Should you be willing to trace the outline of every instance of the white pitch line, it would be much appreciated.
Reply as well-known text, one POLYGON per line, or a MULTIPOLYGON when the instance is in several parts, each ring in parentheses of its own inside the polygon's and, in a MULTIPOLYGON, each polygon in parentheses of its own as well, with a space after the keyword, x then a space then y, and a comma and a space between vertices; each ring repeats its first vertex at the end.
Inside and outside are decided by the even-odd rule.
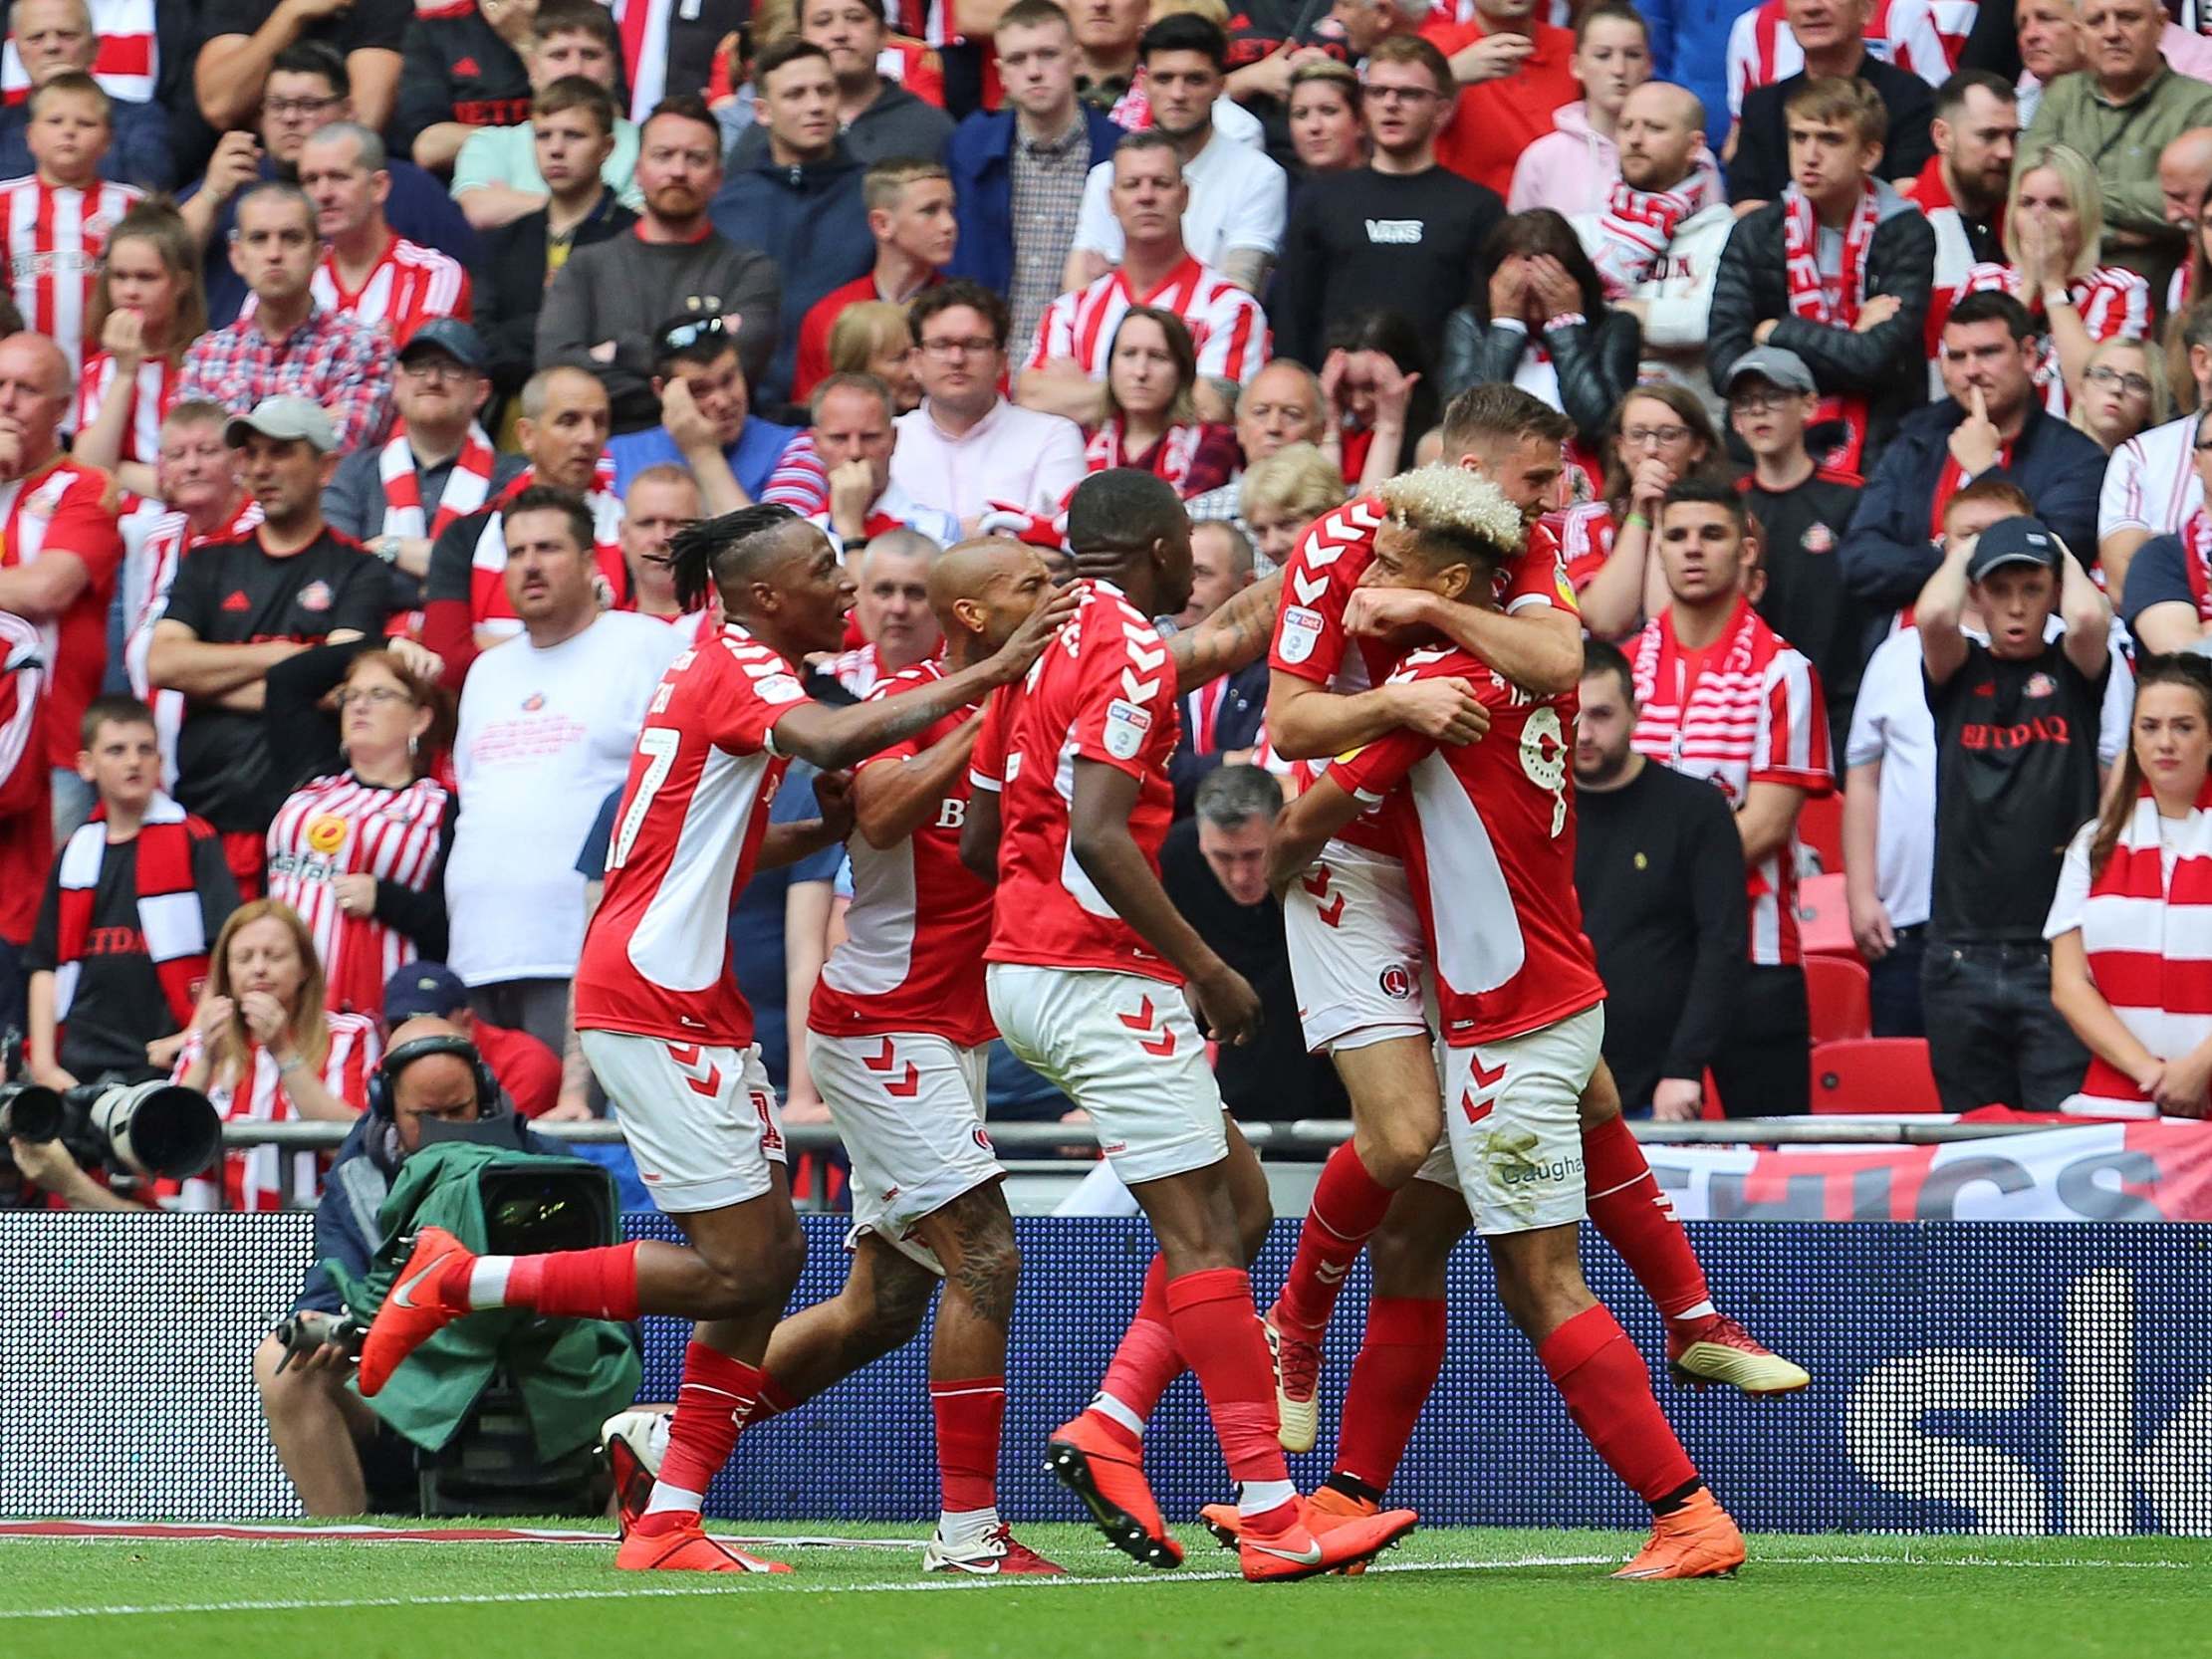
MULTIPOLYGON (((268 1599, 200 1603, 0 1609, 0 1622, 10 1621, 464 1605, 493 1605, 688 1597, 731 1593, 733 1587, 716 1574, 712 1580, 693 1584, 384 1597, 268 1599)), ((789 1583, 778 1586, 778 1593, 921 1593, 1027 1589, 1061 1589, 1106 1585, 1234 1582, 1241 1574, 1225 1569, 1029 1578, 1016 1582, 969 1576, 859 1583, 789 1583)), ((2196 1563, 2170 1560, 2066 1559, 2035 1561, 1973 1556, 1952 1558, 1864 1554, 1779 1556, 1750 1562, 1755 1569, 1809 1565, 1867 1565, 2064 1570, 2074 1568, 2191 1570, 2196 1563)), ((1513 1570, 1545 1567, 1617 1565, 1619 1554, 1558 1554, 1495 1559, 1455 1559, 1374 1564, 1370 1571, 1383 1574, 1513 1570)))

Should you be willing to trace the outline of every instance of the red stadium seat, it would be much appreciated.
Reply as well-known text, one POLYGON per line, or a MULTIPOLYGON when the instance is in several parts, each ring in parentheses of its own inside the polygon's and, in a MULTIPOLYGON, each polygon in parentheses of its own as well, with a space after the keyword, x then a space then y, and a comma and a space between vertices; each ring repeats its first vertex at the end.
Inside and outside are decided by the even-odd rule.
POLYGON ((1805 961, 1812 1039, 1815 1044, 1870 1039, 1870 977, 1867 968, 1856 959, 1834 955, 1809 955, 1805 961))
POLYGON ((1942 1109, 1928 1059, 1928 1047, 1923 1039, 1865 1039, 1815 1044, 1812 1054, 1812 1108, 1815 1114, 1936 1112, 1942 1109))
POLYGON ((1840 791, 1825 797, 1808 799, 1803 803, 1797 826, 1797 833, 1801 843, 1818 856, 1822 873, 1841 876, 1844 868, 1843 844, 1843 796, 1840 791))
POLYGON ((1850 930, 1843 874, 1838 873, 1808 877, 1798 884, 1798 915, 1803 950, 1808 954, 1834 955, 1857 961, 1857 951, 1850 930))

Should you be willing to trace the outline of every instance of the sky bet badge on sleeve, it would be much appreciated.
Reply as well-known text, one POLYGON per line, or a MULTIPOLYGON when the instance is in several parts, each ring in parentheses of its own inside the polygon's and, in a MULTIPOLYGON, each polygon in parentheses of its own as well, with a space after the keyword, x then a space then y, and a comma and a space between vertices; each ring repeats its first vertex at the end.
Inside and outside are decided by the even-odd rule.
POLYGON ((1323 619, 1318 611, 1304 605, 1292 605, 1283 612, 1280 633, 1280 651, 1284 660, 1293 663, 1303 662, 1311 655, 1323 626, 1323 619))
POLYGON ((1149 711, 1132 702, 1116 698, 1109 703, 1106 713, 1104 734, 1104 746, 1108 754, 1118 760, 1130 760, 1136 757, 1152 724, 1152 717, 1149 711))

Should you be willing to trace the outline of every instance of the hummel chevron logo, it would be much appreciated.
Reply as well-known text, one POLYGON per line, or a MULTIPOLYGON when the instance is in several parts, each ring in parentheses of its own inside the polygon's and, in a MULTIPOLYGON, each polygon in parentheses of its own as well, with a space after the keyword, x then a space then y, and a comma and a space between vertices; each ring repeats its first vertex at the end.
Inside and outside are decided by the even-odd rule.
POLYGON ((860 1057, 863 1065, 870 1070, 881 1072, 888 1072, 895 1064, 895 1054, 892 1039, 886 1036, 877 1055, 860 1057))
POLYGON ((1311 604, 1328 591, 1329 584, 1325 577, 1316 577, 1310 580, 1298 574, 1294 568, 1291 580, 1292 588, 1300 603, 1311 604))
POLYGON ((1494 1111, 1495 1102, 1487 1100, 1478 1104, 1470 1091, 1463 1090, 1461 1105, 1468 1124, 1477 1124, 1494 1111))
POLYGON ((710 1062, 702 1063, 702 1047, 698 1045, 680 1045, 669 1043, 665 1047, 689 1090, 706 1098, 713 1098, 718 1094, 721 1077, 719 1066, 710 1062))
POLYGON ((1127 1028, 1134 1031, 1149 1031, 1152 1027, 1154 1019, 1154 1008, 1151 999, 1147 996, 1141 1000, 1139 1012, 1134 1015, 1126 1014, 1117 1014, 1117 1019, 1127 1028))
POLYGON ((1332 1263, 1324 1262, 1316 1265, 1315 1271, 1316 1277, 1326 1284, 1336 1285, 1341 1284, 1349 1272, 1350 1263, 1332 1263))
POLYGON ((1157 692, 1161 683, 1157 680, 1139 680, 1133 671, 1124 668, 1121 673, 1120 683, 1125 696, 1129 701, 1141 704, 1150 700, 1157 692))
POLYGON ((1132 639, 1128 647, 1128 656, 1138 672, 1150 673, 1161 667, 1167 661, 1167 653, 1164 647, 1150 651, 1143 650, 1132 639))
POLYGON ((1325 864, 1316 864, 1312 873, 1300 877, 1301 883, 1309 893, 1318 898, 1326 894, 1329 890, 1331 877, 1329 867, 1325 864))
POLYGON ((905 1066, 903 1076, 897 1081, 885 1081, 886 1093, 895 1098, 912 1098, 917 1095, 919 1086, 919 1073, 917 1065, 909 1060, 905 1066))
POLYGON ((1493 1068, 1487 1069, 1483 1066, 1478 1058, 1470 1057, 1473 1079, 1476 1087, 1488 1091, 1504 1078, 1507 1067, 1503 1062, 1493 1068))
POLYGON ((1155 1040, 1145 1041, 1154 1031, 1155 1014, 1152 1000, 1146 995, 1142 1000, 1137 1015, 1117 1014, 1117 1019, 1131 1032, 1145 1034, 1138 1039, 1138 1046, 1145 1052, 1159 1058, 1172 1057, 1176 1047, 1176 1034, 1171 1030, 1160 1029, 1155 1040))

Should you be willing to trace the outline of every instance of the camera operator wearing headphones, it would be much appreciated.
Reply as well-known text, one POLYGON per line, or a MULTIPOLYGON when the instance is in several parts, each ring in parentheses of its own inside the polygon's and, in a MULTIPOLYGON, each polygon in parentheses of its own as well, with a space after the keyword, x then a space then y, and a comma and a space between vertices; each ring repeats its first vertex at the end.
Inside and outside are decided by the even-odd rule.
MULTIPOLYGON (((455 1025, 442 1019, 416 1018, 399 1025, 369 1086, 369 1105, 330 1169, 315 1220, 315 1259, 293 1312, 341 1313, 344 1303, 323 1262, 334 1260, 354 1277, 366 1276, 380 1241, 377 1213, 402 1162, 422 1147, 425 1120, 460 1123, 506 1118, 517 1147, 542 1153, 560 1150, 520 1125, 481 1055, 455 1025)), ((256 1349, 252 1371, 281 1463, 310 1517, 359 1515, 369 1509, 366 1466, 412 1491, 413 1473, 408 1446, 346 1386, 353 1368, 350 1348, 334 1340, 287 1363, 284 1343, 272 1333, 256 1349)))

